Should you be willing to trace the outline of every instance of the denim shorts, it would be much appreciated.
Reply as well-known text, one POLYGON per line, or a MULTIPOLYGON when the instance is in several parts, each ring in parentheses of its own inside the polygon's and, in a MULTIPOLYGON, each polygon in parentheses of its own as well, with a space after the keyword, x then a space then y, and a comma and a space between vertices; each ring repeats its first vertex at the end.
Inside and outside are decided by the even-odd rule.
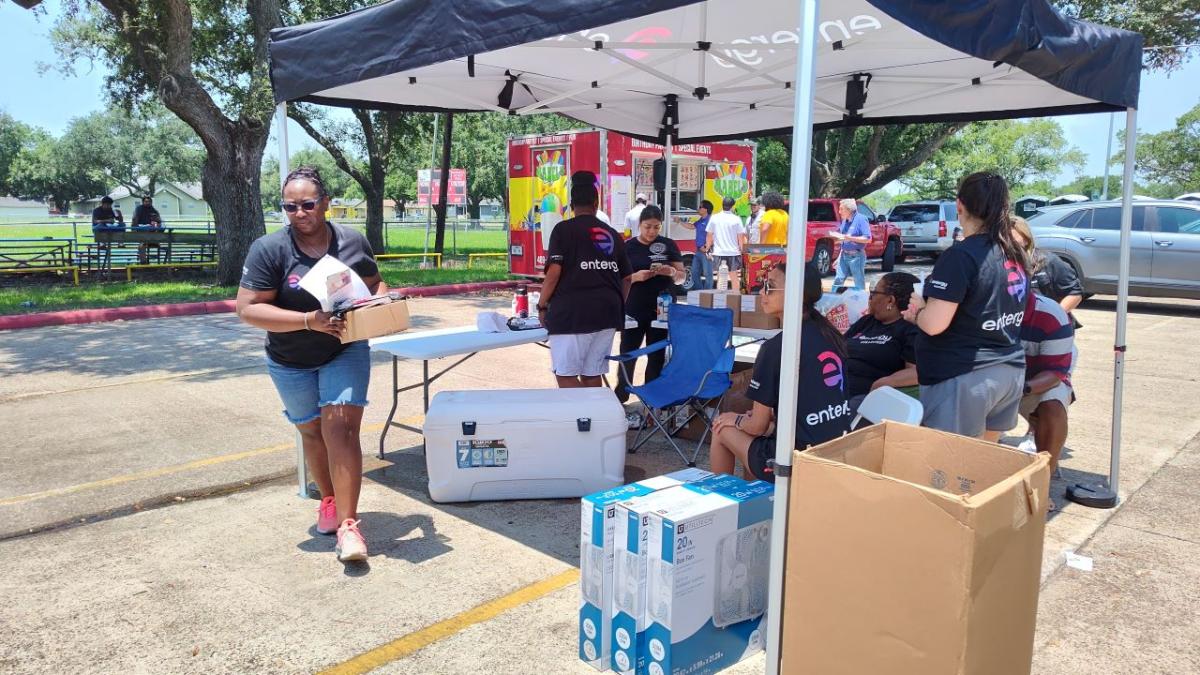
POLYGON ((331 405, 349 405, 364 407, 368 404, 367 397, 370 375, 370 351, 366 340, 352 343, 332 360, 322 366, 311 368, 297 368, 279 364, 267 356, 268 372, 283 402, 285 416, 291 423, 299 425, 308 423, 320 418, 320 408, 331 405))

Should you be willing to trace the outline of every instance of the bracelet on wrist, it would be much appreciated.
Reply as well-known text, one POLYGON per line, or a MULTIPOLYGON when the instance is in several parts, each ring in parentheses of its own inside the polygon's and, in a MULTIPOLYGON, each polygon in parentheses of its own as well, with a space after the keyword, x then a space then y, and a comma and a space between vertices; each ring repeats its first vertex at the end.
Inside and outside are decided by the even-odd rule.
POLYGON ((304 323, 304 330, 311 330, 309 326, 309 312, 305 311, 303 315, 304 323))

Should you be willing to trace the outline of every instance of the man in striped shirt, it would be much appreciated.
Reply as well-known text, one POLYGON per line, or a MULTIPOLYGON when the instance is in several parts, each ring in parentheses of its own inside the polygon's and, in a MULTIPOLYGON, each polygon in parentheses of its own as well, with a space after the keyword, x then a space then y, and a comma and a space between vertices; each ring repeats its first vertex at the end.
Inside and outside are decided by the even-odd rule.
POLYGON ((1075 399, 1070 380, 1075 355, 1073 322, 1059 304, 1035 292, 1030 295, 1020 332, 1026 356, 1026 370, 1024 392, 1019 409, 1022 416, 1028 421, 1038 451, 1050 454, 1052 473, 1057 471, 1059 458, 1067 437, 1068 429, 1067 408, 1075 399))

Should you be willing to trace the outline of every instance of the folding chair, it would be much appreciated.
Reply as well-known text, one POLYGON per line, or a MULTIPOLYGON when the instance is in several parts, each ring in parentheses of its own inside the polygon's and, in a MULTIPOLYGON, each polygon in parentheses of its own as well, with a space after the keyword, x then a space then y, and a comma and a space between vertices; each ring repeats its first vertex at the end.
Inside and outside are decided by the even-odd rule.
POLYGON ((855 429, 864 418, 873 424, 886 420, 894 421, 912 425, 920 425, 923 418, 923 406, 920 401, 890 386, 883 386, 870 392, 863 400, 858 409, 857 415, 850 426, 851 430, 855 429))
POLYGON ((638 396, 643 405, 642 422, 629 452, 633 452, 660 431, 688 466, 693 466, 711 428, 712 420, 703 408, 706 401, 718 398, 718 406, 731 385, 730 373, 734 363, 735 352, 731 342, 733 326, 732 311, 725 308, 713 309, 674 304, 670 309, 667 339, 628 353, 609 357, 625 369, 626 381, 631 381, 628 364, 644 355, 670 348, 672 355, 658 378, 642 386, 629 386, 627 390, 638 396), (697 415, 705 422, 705 428, 689 461, 673 436, 697 415), (685 404, 691 413, 680 423, 666 426, 659 418, 659 412, 685 404), (653 425, 648 428, 647 417, 653 425))

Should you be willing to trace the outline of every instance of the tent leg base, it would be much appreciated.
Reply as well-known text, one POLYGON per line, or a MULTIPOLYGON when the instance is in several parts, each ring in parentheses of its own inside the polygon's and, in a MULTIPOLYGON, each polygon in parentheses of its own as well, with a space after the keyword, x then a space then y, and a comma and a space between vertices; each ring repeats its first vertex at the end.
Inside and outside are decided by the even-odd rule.
POLYGON ((1108 509, 1115 508, 1119 502, 1119 496, 1107 487, 1101 485, 1091 486, 1077 484, 1067 488, 1066 496, 1068 500, 1091 508, 1108 509))

